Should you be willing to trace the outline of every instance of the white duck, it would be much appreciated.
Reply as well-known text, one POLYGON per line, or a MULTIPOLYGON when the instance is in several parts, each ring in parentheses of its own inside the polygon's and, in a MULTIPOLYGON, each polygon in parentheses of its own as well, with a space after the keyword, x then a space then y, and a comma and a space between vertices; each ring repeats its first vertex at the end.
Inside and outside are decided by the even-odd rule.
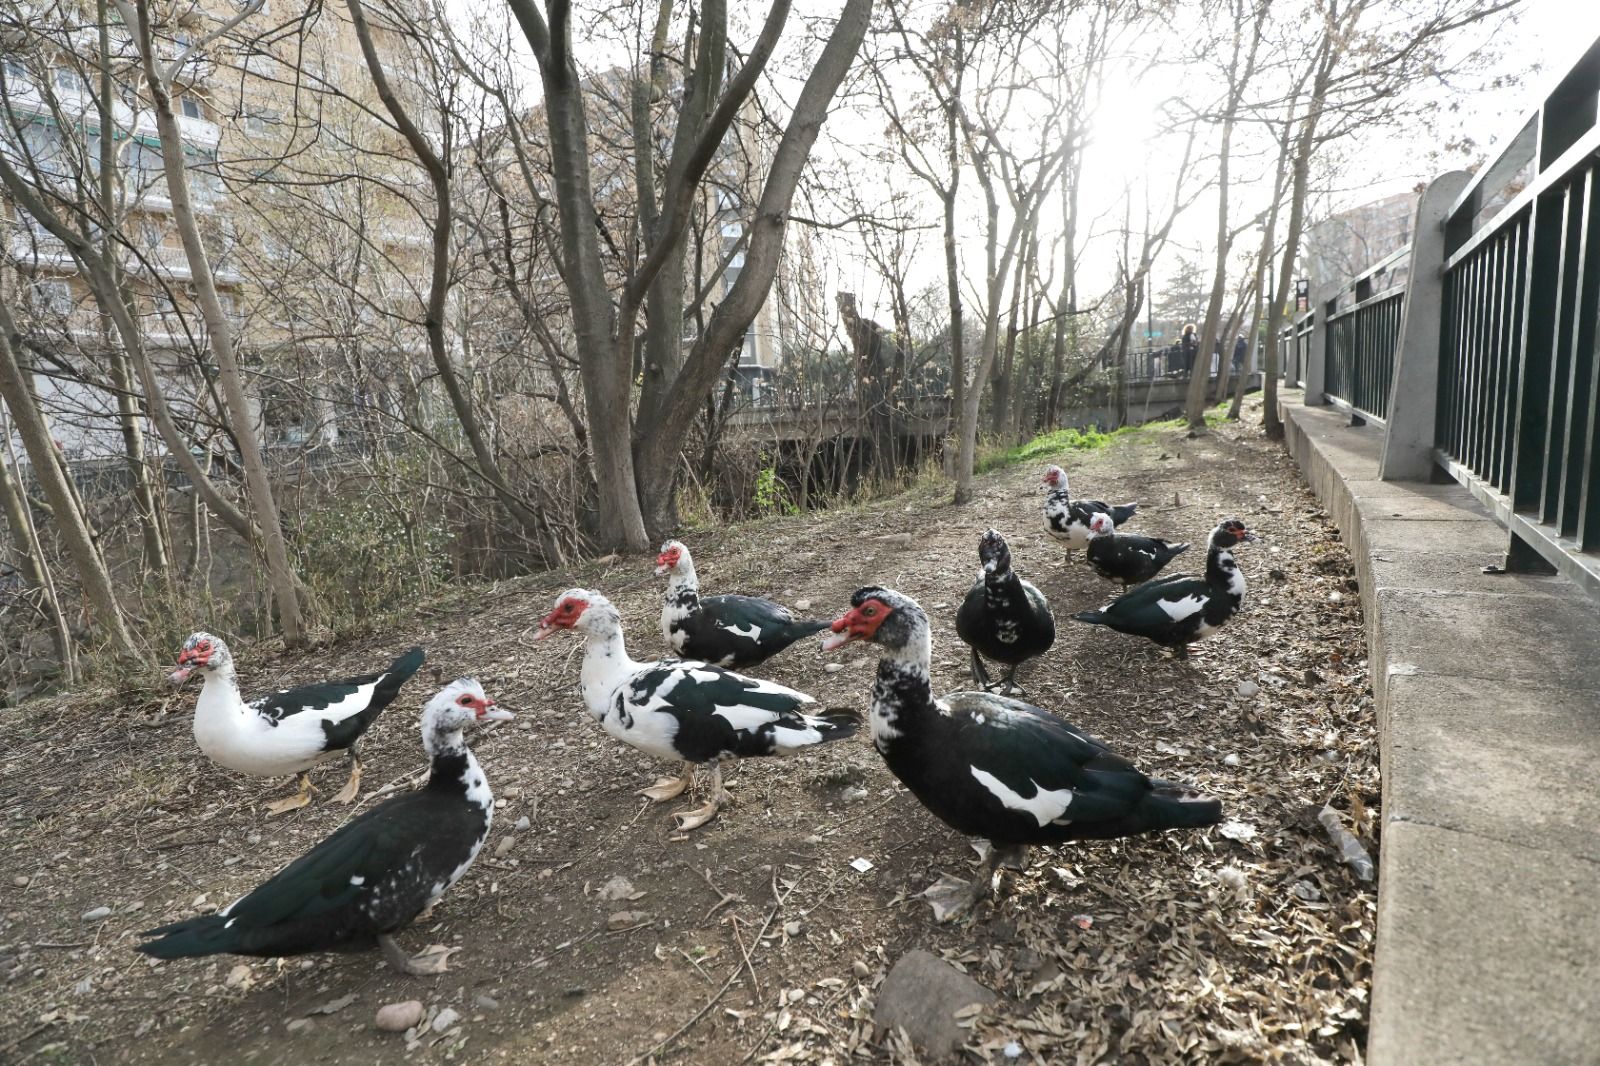
POLYGON ((861 722, 853 711, 829 710, 814 714, 803 713, 816 703, 806 694, 694 660, 633 661, 627 656, 619 613, 601 593, 574 588, 561 595, 552 611, 543 619, 535 639, 542 640, 562 630, 577 630, 587 640, 580 679, 585 707, 608 733, 646 753, 685 764, 680 778, 663 778, 641 793, 660 803, 679 795, 691 784, 694 764, 710 762, 712 770, 710 798, 703 807, 674 815, 681 830, 691 830, 710 821, 729 798, 722 785, 720 758, 786 755, 807 747, 852 736, 861 722))
POLYGON ((231 770, 259 777, 298 775, 297 793, 267 806, 272 815, 308 805, 313 791, 308 769, 344 754, 351 762, 350 778, 334 799, 343 803, 353 802, 359 791, 362 769, 358 746, 361 736, 425 660, 421 647, 410 649, 382 672, 283 690, 245 701, 237 684, 233 658, 224 641, 208 633, 198 631, 187 638, 169 680, 180 685, 198 669, 205 680, 196 706, 193 729, 197 745, 211 760, 231 770))

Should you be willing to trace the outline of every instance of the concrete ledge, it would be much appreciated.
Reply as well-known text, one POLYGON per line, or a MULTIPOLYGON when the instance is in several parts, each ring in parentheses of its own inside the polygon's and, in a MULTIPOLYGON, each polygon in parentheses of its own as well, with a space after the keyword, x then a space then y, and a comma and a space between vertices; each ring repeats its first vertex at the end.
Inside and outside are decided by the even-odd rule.
POLYGON ((1281 403, 1288 447, 1350 546, 1358 569, 1380 728, 1383 793, 1377 933, 1367 1062, 1373 1066, 1430 1066, 1434 1064, 1592 1066, 1600 1062, 1600 669, 1600 606, 1568 578, 1482 573, 1482 566, 1503 563, 1507 535, 1484 507, 1461 486, 1378 481, 1383 430, 1353 426, 1335 410, 1304 407, 1292 392, 1281 403))

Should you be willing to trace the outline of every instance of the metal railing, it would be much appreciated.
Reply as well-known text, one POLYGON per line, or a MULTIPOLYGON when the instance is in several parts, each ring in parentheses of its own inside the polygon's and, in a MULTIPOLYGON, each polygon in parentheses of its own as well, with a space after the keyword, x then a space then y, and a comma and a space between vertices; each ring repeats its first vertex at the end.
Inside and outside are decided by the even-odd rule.
POLYGON ((1307 311, 1280 332, 1280 373, 1286 382, 1295 387, 1304 387, 1305 368, 1308 363, 1315 324, 1315 312, 1307 311))
POLYGON ((1327 364, 1324 382, 1324 397, 1347 407, 1362 416, 1379 421, 1387 420, 1406 294, 1404 283, 1373 292, 1377 286, 1409 263, 1410 249, 1408 245, 1373 265, 1352 281, 1335 303, 1351 298, 1350 305, 1327 314, 1327 364))
POLYGON ((1386 423, 1382 476, 1416 477, 1440 467, 1486 505, 1508 531, 1507 565, 1512 569, 1557 569, 1600 595, 1600 113, 1600 41, 1596 41, 1491 160, 1472 176, 1447 175, 1424 192, 1416 241, 1371 268, 1331 299, 1319 292, 1311 312, 1280 333, 1284 378, 1293 384, 1303 374, 1307 404, 1331 403, 1351 411, 1354 420, 1386 423))
POLYGON ((1437 456, 1444 468, 1497 509, 1518 540, 1559 567, 1568 555, 1588 554, 1591 573, 1600 574, 1600 491, 1600 360, 1596 351, 1596 317, 1600 299, 1600 135, 1595 103, 1600 90, 1600 44, 1598 40, 1558 83, 1517 134, 1468 184, 1446 215, 1437 456))

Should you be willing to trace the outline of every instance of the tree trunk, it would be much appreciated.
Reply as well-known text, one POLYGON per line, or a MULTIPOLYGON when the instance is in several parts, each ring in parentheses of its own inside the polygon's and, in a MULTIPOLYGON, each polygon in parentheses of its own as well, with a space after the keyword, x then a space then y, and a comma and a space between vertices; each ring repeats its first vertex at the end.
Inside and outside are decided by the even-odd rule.
POLYGON ((101 629, 117 654, 133 660, 140 657, 114 592, 108 572, 83 523, 56 455, 56 448, 15 355, 14 339, 18 335, 8 309, 0 304, 0 399, 4 400, 44 494, 53 511, 56 527, 77 571, 80 584, 101 629))
POLYGON ((20 479, 20 468, 12 447, 9 424, 0 426, 0 433, 4 433, 4 454, 0 454, 0 504, 3 508, 21 573, 39 591, 41 611, 50 622, 53 642, 67 683, 72 685, 78 679, 70 628, 62 608, 51 568, 45 557, 20 479))
POLYGON ((188 188, 181 133, 172 110, 169 89, 157 68, 151 25, 150 0, 135 0, 138 39, 143 71, 151 96, 161 147, 173 218, 190 268, 197 299, 208 330, 210 347, 215 357, 227 415, 240 455, 251 503, 259 517, 269 584, 278 603, 280 625, 287 643, 297 645, 306 637, 297 581, 288 550, 235 349, 232 326, 220 302, 207 253, 202 242, 188 188))
MULTIPOLYGON (((673 384, 656 426, 641 426, 637 452, 641 466, 652 471, 670 471, 706 392, 715 385, 728 357, 740 343, 768 295, 783 249, 783 236, 794 193, 830 105, 863 40, 870 18, 873 0, 848 0, 795 102, 794 109, 769 166, 752 222, 745 266, 735 284, 714 311, 673 384)), ((654 476, 642 480, 640 495, 645 519, 655 524, 669 520, 674 508, 674 478, 654 476)))

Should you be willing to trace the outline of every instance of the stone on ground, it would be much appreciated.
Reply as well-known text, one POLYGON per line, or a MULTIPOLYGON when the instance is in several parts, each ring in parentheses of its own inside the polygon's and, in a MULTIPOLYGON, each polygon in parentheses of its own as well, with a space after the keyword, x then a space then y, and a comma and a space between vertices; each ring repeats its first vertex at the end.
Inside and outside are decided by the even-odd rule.
POLYGON ((975 980, 938 957, 919 949, 907 953, 896 962, 879 990, 873 1024, 880 1035, 898 1027, 904 1029, 913 1044, 935 1061, 951 1056, 962 1047, 971 1031, 960 1023, 971 1016, 973 1006, 986 1007, 997 1000, 997 996, 975 980))

